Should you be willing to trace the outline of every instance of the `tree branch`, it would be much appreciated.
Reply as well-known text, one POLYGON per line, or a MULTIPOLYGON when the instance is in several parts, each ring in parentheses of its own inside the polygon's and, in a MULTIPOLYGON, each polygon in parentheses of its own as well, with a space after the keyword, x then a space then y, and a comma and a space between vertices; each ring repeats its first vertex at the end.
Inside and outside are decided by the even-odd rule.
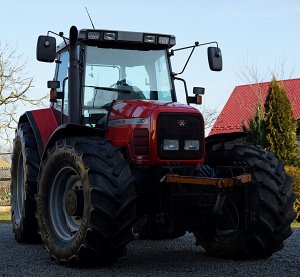
POLYGON ((17 47, 11 48, 8 43, 2 45, 0 41, 0 117, 0 147, 4 142, 4 145, 10 143, 11 131, 15 128, 18 121, 16 111, 18 102, 24 105, 29 105, 43 107, 44 105, 43 101, 46 97, 41 97, 38 99, 29 97, 29 93, 33 83, 33 78, 29 76, 25 70, 27 63, 27 61, 23 59, 23 56, 17 53, 17 47))

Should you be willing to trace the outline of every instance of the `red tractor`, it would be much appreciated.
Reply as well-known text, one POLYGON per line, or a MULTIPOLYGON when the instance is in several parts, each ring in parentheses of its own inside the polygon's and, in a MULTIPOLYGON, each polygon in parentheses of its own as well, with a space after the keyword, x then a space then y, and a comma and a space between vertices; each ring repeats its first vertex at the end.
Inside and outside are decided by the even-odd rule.
MULTIPOLYGON (((131 241, 135 234, 143 239, 168 239, 182 236, 188 231, 195 235, 197 245, 203 246, 210 255, 227 258, 264 258, 281 249, 286 238, 291 235, 290 224, 295 216, 293 209, 294 195, 291 189, 291 178, 285 173, 283 165, 271 154, 258 147, 244 143, 244 134, 239 133, 219 135, 204 138, 204 120, 198 109, 188 105, 177 103, 174 80, 183 82, 188 104, 200 104, 204 88, 194 88, 194 96, 189 96, 185 81, 172 72, 170 59, 176 50, 170 50, 175 44, 175 37, 171 35, 91 29, 78 30, 73 25, 68 39, 59 33, 65 41, 57 47, 55 38, 48 35, 39 37, 37 47, 37 60, 45 62, 56 62, 54 81, 49 81, 51 108, 28 111, 20 117, 14 143, 11 174, 12 212, 13 231, 17 242, 33 242, 41 240, 52 258, 65 264, 104 263, 115 261, 126 252, 126 245, 131 241)), ((221 50, 217 47, 208 47, 208 58, 211 71, 220 71, 222 67, 221 50)), ((200 43, 196 43, 191 48, 191 54, 200 43)))

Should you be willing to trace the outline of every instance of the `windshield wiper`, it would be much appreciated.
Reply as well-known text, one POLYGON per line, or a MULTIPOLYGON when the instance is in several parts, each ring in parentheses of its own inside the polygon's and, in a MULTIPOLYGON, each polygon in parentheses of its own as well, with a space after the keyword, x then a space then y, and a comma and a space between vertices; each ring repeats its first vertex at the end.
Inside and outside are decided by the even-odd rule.
POLYGON ((116 92, 127 93, 131 93, 131 89, 130 88, 126 89, 120 88, 104 87, 92 86, 84 86, 87 87, 93 88, 95 89, 104 90, 116 92))

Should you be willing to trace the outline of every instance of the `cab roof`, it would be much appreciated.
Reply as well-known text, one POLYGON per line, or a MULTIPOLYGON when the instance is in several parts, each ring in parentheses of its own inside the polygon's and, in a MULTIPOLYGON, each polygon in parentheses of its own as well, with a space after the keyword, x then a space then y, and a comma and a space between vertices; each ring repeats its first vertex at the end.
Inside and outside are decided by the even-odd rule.
MULTIPOLYGON (((152 33, 136 32, 122 31, 99 29, 80 29, 78 36, 78 42, 82 42, 89 45, 94 45, 100 47, 130 48, 137 49, 146 50, 165 49, 169 49, 176 44, 176 38, 172 35, 152 33)), ((57 48, 57 52, 61 51, 62 49, 66 47, 66 42, 68 45, 68 41, 59 44, 57 48)))

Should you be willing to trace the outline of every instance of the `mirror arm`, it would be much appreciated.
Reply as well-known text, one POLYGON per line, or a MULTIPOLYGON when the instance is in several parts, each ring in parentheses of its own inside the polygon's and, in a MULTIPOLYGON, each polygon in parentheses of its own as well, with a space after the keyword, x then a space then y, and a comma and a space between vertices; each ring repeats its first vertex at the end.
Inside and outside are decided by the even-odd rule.
POLYGON ((51 33, 57 36, 61 37, 65 40, 69 40, 69 38, 65 37, 63 32, 59 32, 58 34, 52 31, 48 31, 47 34, 48 37, 50 32, 51 33))
POLYGON ((192 51, 191 51, 189 56, 181 72, 179 73, 175 73, 175 75, 179 75, 183 73, 185 71, 186 67, 189 62, 192 55, 194 51, 197 46, 196 43, 195 44, 192 48, 192 51))
POLYGON ((199 44, 199 43, 197 40, 194 45, 181 48, 178 48, 170 51, 172 52, 170 53, 174 53, 175 51, 179 51, 191 48, 193 48, 206 45, 212 44, 216 44, 217 45, 217 49, 218 47, 219 49, 217 41, 213 41, 205 43, 199 44))
POLYGON ((48 37, 50 32, 51 33, 60 37, 63 38, 63 39, 69 53, 69 45, 66 40, 69 40, 69 38, 65 37, 63 32, 59 32, 58 34, 52 31, 48 31, 47 34, 48 37))
POLYGON ((217 46, 217 48, 219 48, 218 45, 219 44, 215 41, 199 44, 199 43, 197 40, 194 45, 185 47, 172 50, 171 49, 170 56, 173 56, 175 51, 179 51, 188 49, 192 48, 192 50, 182 70, 180 73, 173 73, 174 76, 182 74, 185 70, 187 65, 188 64, 193 53, 196 47, 212 44, 216 44, 217 46))

